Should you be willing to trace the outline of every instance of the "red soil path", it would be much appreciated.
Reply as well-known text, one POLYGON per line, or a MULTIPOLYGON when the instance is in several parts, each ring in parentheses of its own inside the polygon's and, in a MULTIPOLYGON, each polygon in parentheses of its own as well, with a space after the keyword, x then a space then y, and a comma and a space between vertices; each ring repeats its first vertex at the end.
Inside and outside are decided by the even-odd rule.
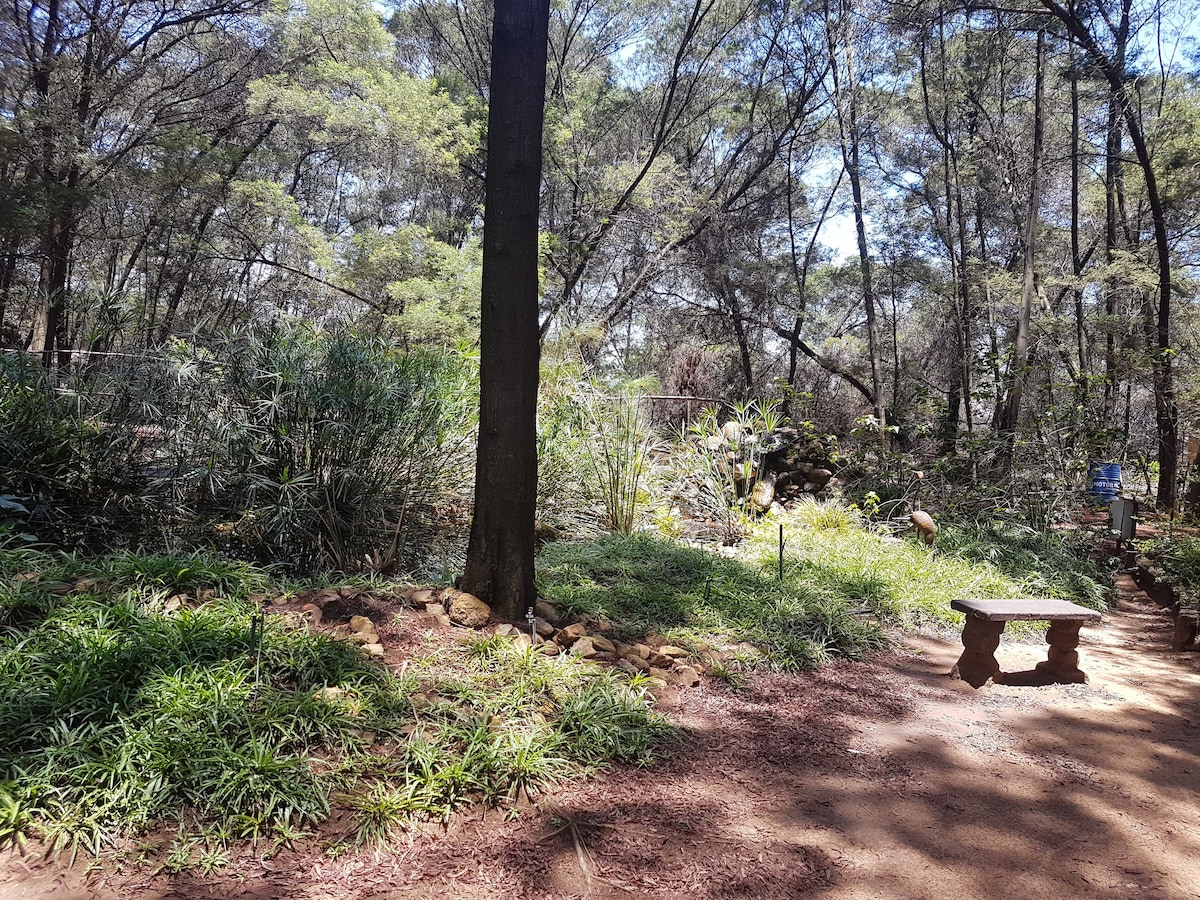
MULTIPOLYGON (((736 694, 714 682, 662 698, 662 708, 685 734, 669 760, 649 771, 613 771, 591 781, 563 786, 510 822, 497 815, 460 819, 387 853, 366 852, 329 860, 312 840, 267 859, 249 851, 215 874, 155 875, 134 865, 109 862, 92 870, 9 851, 0 856, 0 898, 57 898, 421 898, 629 898, 873 898, 925 900, 1020 898, 1198 898, 1200 886, 1200 654, 1170 652, 1172 619, 1122 577, 1114 609, 1100 626, 1084 628, 1080 659, 1090 684, 1046 687, 986 686, 978 691, 946 676, 961 649, 955 640, 903 637, 901 647, 859 664, 834 664, 813 675, 760 677, 736 694)), ((1043 646, 1005 642, 996 655, 1005 671, 1028 669, 1043 656, 1043 646)))

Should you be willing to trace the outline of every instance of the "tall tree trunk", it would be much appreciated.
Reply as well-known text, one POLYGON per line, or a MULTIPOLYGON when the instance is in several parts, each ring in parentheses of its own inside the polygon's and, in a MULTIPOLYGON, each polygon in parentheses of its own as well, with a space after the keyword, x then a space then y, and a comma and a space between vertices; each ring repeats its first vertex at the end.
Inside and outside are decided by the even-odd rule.
MULTIPOLYGON (((1077 63, 1072 42, 1070 89, 1071 93, 1071 156, 1070 187, 1071 205, 1070 237, 1073 274, 1077 280, 1082 276, 1084 265, 1080 239, 1080 211, 1079 198, 1081 190, 1080 105, 1077 63)), ((1076 347, 1076 375, 1075 398, 1078 414, 1082 417, 1072 430, 1072 447, 1076 444, 1077 434, 1087 420, 1086 415, 1089 386, 1090 362, 1083 289, 1076 285, 1073 289, 1076 347)))
POLYGON ((540 349, 538 311, 538 231, 549 10, 549 0, 496 0, 493 24, 483 251, 484 266, 481 302, 481 394, 474 511, 462 588, 491 603, 494 617, 517 622, 535 602, 534 568, 537 479, 536 418, 540 349))
POLYGON ((1013 354, 1010 386, 1000 427, 1010 461, 1011 449, 1019 421, 1029 357, 1029 340, 1032 303, 1036 293, 1035 274, 1036 247, 1040 200, 1041 161, 1043 136, 1044 74, 1044 31, 1037 33, 1034 115, 1033 159, 1030 180, 1029 207, 1026 220, 1021 306, 1013 354))
POLYGON ((860 157, 861 139, 858 111, 859 88, 856 81, 852 51, 849 44, 839 49, 828 2, 825 8, 827 37, 830 55, 830 71, 835 92, 834 103, 840 131, 843 165, 850 182, 863 294, 863 303, 868 335, 868 350, 874 413, 880 429, 881 448, 886 450, 887 443, 886 418, 879 366, 879 341, 871 261, 865 228, 865 215, 862 190, 860 157), (839 74, 839 57, 843 50, 845 55, 846 85, 844 89, 839 74))

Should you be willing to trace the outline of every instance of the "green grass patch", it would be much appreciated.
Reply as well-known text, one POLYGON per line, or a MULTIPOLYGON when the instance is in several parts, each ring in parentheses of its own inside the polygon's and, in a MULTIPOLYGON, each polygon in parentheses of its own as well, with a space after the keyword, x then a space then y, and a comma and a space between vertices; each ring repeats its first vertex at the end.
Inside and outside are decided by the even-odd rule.
POLYGON ((625 537, 612 535, 589 543, 549 545, 543 553, 537 579, 541 595, 580 616, 611 619, 621 636, 635 640, 654 632, 686 644, 749 641, 758 646, 774 669, 793 670, 812 668, 833 656, 854 658, 884 642, 880 629, 854 615, 854 599, 833 592, 816 590, 792 577, 779 582, 768 566, 677 544, 669 540, 644 534, 625 537))
POLYGON ((867 611, 880 622, 909 626, 959 625, 962 616, 949 608, 953 598, 1060 597, 1100 609, 1106 592, 1101 571, 1076 554, 1066 539, 1013 526, 996 525, 986 529, 942 529, 935 553, 914 539, 899 539, 871 531, 854 510, 833 502, 813 503, 757 525, 735 559, 649 535, 611 536, 587 543, 550 545, 541 554, 538 590, 548 599, 580 616, 613 620, 623 637, 638 638, 656 632, 682 643, 749 641, 762 650, 767 665, 787 670, 812 667, 833 656, 853 658, 883 643, 882 631, 860 615, 867 611), (784 533, 783 578, 779 578, 779 525, 784 533))
POLYGON ((519 649, 501 638, 481 638, 448 655, 443 647, 396 677, 354 647, 267 615, 259 646, 251 622, 258 608, 245 598, 270 581, 266 572, 195 557, 114 556, 92 561, 0 547, 0 844, 35 832, 57 850, 99 852, 158 825, 175 825, 179 835, 162 864, 169 869, 217 866, 232 840, 285 839, 321 822, 335 803, 352 808, 357 816, 350 845, 386 839, 422 818, 444 817, 465 804, 508 802, 558 779, 577 776, 617 761, 648 764, 671 732, 634 684, 594 667, 519 649), (184 589, 210 598, 193 609, 166 612, 165 598, 184 589))

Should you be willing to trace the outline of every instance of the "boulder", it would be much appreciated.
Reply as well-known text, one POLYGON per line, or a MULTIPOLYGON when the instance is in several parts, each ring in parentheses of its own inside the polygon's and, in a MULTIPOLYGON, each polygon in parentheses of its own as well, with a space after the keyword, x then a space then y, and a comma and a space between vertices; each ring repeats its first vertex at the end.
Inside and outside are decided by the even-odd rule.
POLYGON ((833 472, 824 468, 814 468, 807 474, 807 480, 821 488, 825 487, 833 477, 833 472))
POLYGON ((554 639, 562 646, 570 646, 580 639, 586 636, 587 632, 585 626, 577 623, 569 625, 559 631, 554 639))
POLYGON ((351 631, 357 633, 374 632, 375 628, 374 623, 368 617, 360 615, 355 615, 350 618, 349 626, 351 631))
POLYGON ((534 608, 535 616, 539 617, 556 626, 560 624, 562 619, 562 613, 552 604, 545 601, 539 600, 535 602, 534 608))
POLYGON ((490 606, 474 595, 466 592, 456 592, 450 600, 448 612, 451 621, 463 626, 473 628, 481 628, 487 624, 491 615, 490 606))
POLYGON ((680 666, 675 668, 672 674, 673 680, 677 683, 687 687, 695 687, 699 685, 701 680, 700 676, 696 669, 690 666, 680 666))
POLYGON ((570 651, 573 655, 583 658, 591 658, 597 655, 597 651, 594 646, 591 638, 585 636, 577 639, 571 644, 570 651))
POLYGON ((589 637, 595 650, 605 653, 612 654, 615 658, 617 654, 615 645, 608 639, 599 635, 593 635, 589 637))
POLYGON ((663 656, 669 657, 672 659, 677 659, 686 658, 690 655, 689 651, 683 648, 671 645, 664 645, 659 648, 657 652, 663 656))
POLYGON ((776 478, 773 474, 769 474, 755 483, 750 495, 751 506, 760 512, 768 510, 771 506, 775 494, 776 478))
POLYGON ((434 601, 436 592, 431 589, 420 589, 414 591, 408 596, 408 600, 416 607, 424 606, 434 601))
POLYGON ((653 651, 648 645, 641 643, 630 645, 622 645, 622 651, 620 655, 624 658, 636 658, 644 661, 648 659, 653 651))

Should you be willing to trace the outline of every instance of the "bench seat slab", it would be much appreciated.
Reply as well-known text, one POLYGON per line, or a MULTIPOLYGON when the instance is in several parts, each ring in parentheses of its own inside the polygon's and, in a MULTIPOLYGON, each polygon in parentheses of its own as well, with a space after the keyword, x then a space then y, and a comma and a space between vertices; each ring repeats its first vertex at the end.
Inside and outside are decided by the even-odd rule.
MULTIPOLYGON (((994 656, 1007 621, 1016 620, 1045 620, 1051 622, 1046 637, 1048 648, 1047 659, 1036 666, 1039 683, 1086 683, 1087 675, 1078 668, 1079 656, 1077 650, 1082 625, 1102 619, 1100 613, 1067 601, 1057 600, 953 600, 950 607, 966 614, 962 639, 964 650, 950 674, 978 688, 990 680, 998 684, 1004 683, 1005 676, 994 656)), ((1032 683, 1023 678, 1012 678, 1013 683, 1032 683)))
POLYGON ((956 599, 951 602, 951 608, 963 612, 968 616, 993 621, 1034 620, 1094 622, 1102 619, 1099 612, 1067 601, 1055 599, 1000 599, 996 600, 956 599))

